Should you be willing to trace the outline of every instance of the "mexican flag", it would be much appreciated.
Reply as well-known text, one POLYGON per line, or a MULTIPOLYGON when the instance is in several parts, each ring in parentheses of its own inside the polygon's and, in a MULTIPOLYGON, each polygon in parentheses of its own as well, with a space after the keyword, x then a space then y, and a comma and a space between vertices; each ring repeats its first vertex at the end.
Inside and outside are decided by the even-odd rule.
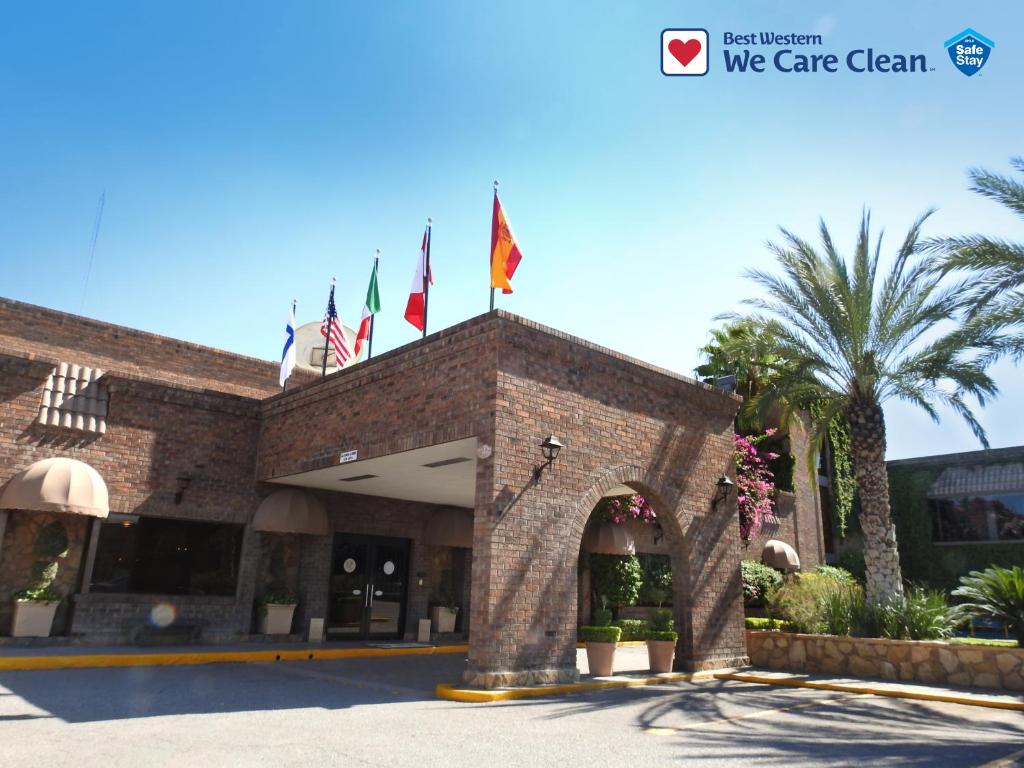
POLYGON ((361 322, 355 342, 354 355, 358 357, 364 342, 369 339, 372 328, 372 318, 380 309, 380 301, 379 297, 377 264, 375 260, 369 284, 361 322))

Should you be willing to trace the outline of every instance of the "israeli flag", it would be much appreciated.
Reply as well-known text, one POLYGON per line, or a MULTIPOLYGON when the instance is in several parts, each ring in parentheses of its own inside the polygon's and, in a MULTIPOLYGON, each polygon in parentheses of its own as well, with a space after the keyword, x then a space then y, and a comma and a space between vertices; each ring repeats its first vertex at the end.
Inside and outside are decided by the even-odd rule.
POLYGON ((279 381, 280 386, 284 387, 286 381, 290 375, 296 364, 295 333, 295 305, 293 302, 286 328, 286 338, 283 350, 279 381))

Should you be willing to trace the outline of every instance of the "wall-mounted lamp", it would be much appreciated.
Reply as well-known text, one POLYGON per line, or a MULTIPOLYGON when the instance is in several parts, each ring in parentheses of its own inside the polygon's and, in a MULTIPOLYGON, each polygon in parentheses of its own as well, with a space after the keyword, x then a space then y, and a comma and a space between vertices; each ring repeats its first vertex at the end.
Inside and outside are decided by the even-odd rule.
POLYGON ((182 501, 185 492, 189 486, 192 480, 192 476, 186 473, 178 476, 177 481, 177 490, 174 497, 174 504, 179 505, 182 501))
POLYGON ((716 483, 716 491, 712 499, 712 509, 717 508, 720 503, 727 500, 734 486, 733 482, 727 475, 722 475, 716 483))
POLYGON ((540 445, 545 463, 535 468, 534 473, 534 481, 538 483, 544 470, 556 460, 563 445, 555 435, 549 435, 540 445))
POLYGON ((426 572, 416 572, 417 582, 417 587, 423 587, 426 576, 426 572))

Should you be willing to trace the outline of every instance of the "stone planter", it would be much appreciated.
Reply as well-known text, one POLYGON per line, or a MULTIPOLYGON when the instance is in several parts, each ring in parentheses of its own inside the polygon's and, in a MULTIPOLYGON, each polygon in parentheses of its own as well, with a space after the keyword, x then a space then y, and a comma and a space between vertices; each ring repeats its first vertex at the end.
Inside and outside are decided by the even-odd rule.
POLYGON ((259 630, 261 634, 276 635, 283 635, 290 634, 296 604, 266 604, 261 614, 259 630))
POLYGON ((440 606, 435 606, 430 609, 430 614, 433 628, 436 633, 441 634, 454 632, 458 609, 440 606))
POLYGON ((676 644, 676 641, 670 640, 647 640, 646 643, 648 652, 650 671, 654 673, 667 673, 672 671, 673 667, 676 644))
POLYGON ((11 637, 49 637, 54 617, 59 601, 43 602, 24 600, 15 600, 11 633, 11 637))
POLYGON ((600 642, 594 642, 588 641, 585 643, 589 669, 591 676, 609 676, 613 674, 614 656, 617 645, 616 643, 600 642))
POLYGON ((967 645, 934 641, 909 641, 748 630, 746 634, 748 654, 753 665, 772 669, 803 673, 875 678, 933 684, 1024 691, 1024 648, 967 645))

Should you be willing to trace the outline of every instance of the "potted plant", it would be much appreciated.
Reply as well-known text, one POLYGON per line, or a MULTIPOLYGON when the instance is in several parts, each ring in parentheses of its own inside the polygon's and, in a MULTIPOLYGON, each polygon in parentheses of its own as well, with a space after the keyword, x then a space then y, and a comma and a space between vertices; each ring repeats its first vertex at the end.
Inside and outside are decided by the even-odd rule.
POLYGON ((650 670, 655 673, 666 673, 672 671, 678 634, 673 627, 673 617, 672 612, 666 609, 658 609, 653 615, 650 628, 646 633, 646 641, 648 652, 650 670))
POLYGON ((459 607, 454 586, 454 576, 451 570, 445 570, 442 575, 438 594, 431 599, 430 617, 432 622, 433 631, 439 634, 454 632, 459 607))
POLYGON ((62 596, 52 587, 58 575, 59 566, 56 559, 66 554, 68 547, 67 535, 63 525, 56 521, 40 529, 35 542, 35 553, 45 559, 36 562, 33 567, 34 579, 32 585, 15 593, 11 635, 15 637, 46 637, 50 635, 54 617, 62 596))
POLYGON ((277 635, 283 635, 290 634, 294 613, 298 600, 294 593, 282 589, 269 591, 261 598, 260 629, 260 634, 277 635))
POLYGON ((580 627, 579 636, 585 642, 589 669, 592 676, 610 676, 613 672, 615 650, 621 634, 621 628, 616 626, 585 625, 580 627))

